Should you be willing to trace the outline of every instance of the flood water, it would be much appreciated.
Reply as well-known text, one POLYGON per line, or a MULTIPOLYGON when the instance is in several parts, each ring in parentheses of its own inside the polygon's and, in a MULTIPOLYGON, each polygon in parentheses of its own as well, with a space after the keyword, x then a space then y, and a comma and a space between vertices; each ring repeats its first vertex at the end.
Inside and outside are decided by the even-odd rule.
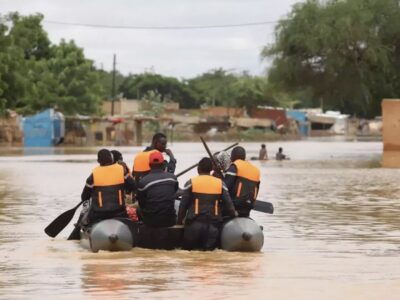
MULTIPOLYGON (((265 243, 261 253, 231 253, 220 250, 212 252, 162 251, 135 249, 129 252, 111 253, 107 252, 91 253, 81 248, 79 242, 65 240, 72 229, 72 223, 55 239, 48 238, 43 230, 55 217, 79 203, 84 182, 96 163, 96 149, 71 149, 39 150, 24 153, 17 149, 0 149, 0 299, 218 299, 400 299, 400 189, 400 170, 380 168, 382 144, 374 142, 338 142, 304 141, 304 142, 267 143, 268 154, 272 157, 280 145, 292 159, 287 161, 254 162, 261 168, 262 178, 259 199, 272 202, 275 207, 275 215, 252 212, 252 217, 264 227, 265 243)), ((170 146, 178 160, 177 173, 197 162, 205 153, 200 143, 176 143, 170 146)), ((124 147, 119 149, 130 166, 138 148, 124 147)), ((259 144, 244 144, 250 156, 257 156, 259 144)), ((210 143, 210 148, 215 151, 225 148, 229 143, 210 143)), ((181 187, 196 171, 192 171, 179 178, 181 187)))

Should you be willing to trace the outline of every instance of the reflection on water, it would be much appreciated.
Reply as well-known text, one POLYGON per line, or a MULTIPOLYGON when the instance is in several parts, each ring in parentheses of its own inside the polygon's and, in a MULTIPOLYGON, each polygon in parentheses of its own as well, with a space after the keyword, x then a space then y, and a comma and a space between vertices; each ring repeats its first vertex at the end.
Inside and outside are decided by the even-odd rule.
MULTIPOLYGON (((252 212, 253 218, 264 227, 265 243, 262 253, 228 253, 220 250, 212 252, 162 251, 135 249, 126 253, 89 253, 81 248, 79 243, 64 240, 72 229, 72 223, 55 239, 49 239, 43 232, 43 228, 59 214, 79 203, 81 190, 87 177, 96 163, 96 149, 57 149, 47 153, 40 150, 25 155, 17 149, 0 152, 0 295, 7 295, 6 299, 14 298, 117 299, 147 298, 166 299, 224 299, 228 298, 285 299, 396 299, 400 291, 400 271, 397 266, 400 247, 399 191, 400 171, 380 168, 381 143, 307 142, 287 143, 271 143, 267 145, 270 158, 281 145, 293 160, 287 161, 254 162, 261 168, 262 178, 260 198, 274 203, 275 215, 252 212)), ((195 162, 205 154, 200 144, 186 143, 171 146, 178 160, 178 172, 195 162)), ((131 165, 133 156, 140 148, 120 147, 127 164, 131 165)), ((259 144, 245 144, 249 156, 257 156, 259 144)), ((195 174, 194 170, 180 178, 181 185, 195 174)), ((227 144, 211 143, 209 148, 216 150, 224 148, 227 144)))

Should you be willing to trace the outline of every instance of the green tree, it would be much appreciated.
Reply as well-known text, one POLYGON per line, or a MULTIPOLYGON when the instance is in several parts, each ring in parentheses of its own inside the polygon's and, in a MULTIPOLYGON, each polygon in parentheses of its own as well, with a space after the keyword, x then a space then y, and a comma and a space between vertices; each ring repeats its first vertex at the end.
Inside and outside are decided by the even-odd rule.
MULTIPOLYGON (((99 78, 99 83, 102 87, 102 91, 101 97, 105 100, 111 100, 112 98, 112 78, 113 74, 112 71, 108 72, 109 71, 99 70, 97 71, 99 78)), ((116 70, 115 81, 115 90, 117 95, 119 93, 118 92, 122 83, 125 79, 124 75, 117 71, 116 70)))
POLYGON ((277 103, 272 92, 272 89, 265 78, 256 76, 250 76, 245 73, 238 77, 236 81, 232 86, 232 90, 233 96, 232 95, 231 105, 238 107, 244 107, 248 110, 259 105, 276 105, 277 103))
POLYGON ((233 86, 237 80, 236 76, 222 69, 215 69, 189 80, 188 81, 189 88, 192 90, 198 102, 202 104, 206 104, 212 106, 222 105, 227 106, 233 106, 233 102, 234 93, 233 86))
POLYGON ((179 102, 182 108, 191 108, 196 106, 196 103, 191 91, 186 83, 181 82, 175 78, 171 77, 166 77, 158 74, 144 73, 145 74, 128 75, 119 88, 119 92, 123 93, 124 96, 130 99, 140 99, 150 91, 156 92, 161 97, 161 101, 164 101, 168 99, 174 101, 179 102))
POLYGON ((25 114, 34 113, 45 108, 57 106, 62 111, 68 114, 79 113, 85 113, 90 114, 99 112, 102 89, 98 82, 98 74, 95 70, 92 62, 84 57, 83 50, 76 46, 73 41, 69 42, 61 41, 60 45, 51 45, 46 33, 41 26, 43 16, 39 14, 24 17, 16 13, 12 13, 0 19, 0 109, 13 109, 25 114), (10 29, 5 23, 11 22, 10 29))
POLYGON ((329 109, 338 109, 345 113, 356 114, 364 116, 374 116, 380 113, 380 102, 383 97, 395 97, 400 93, 398 81, 399 72, 400 9, 397 1, 391 0, 355 0, 339 1, 335 0, 325 1, 308 0, 307 2, 295 5, 287 19, 281 20, 276 28, 276 40, 274 44, 265 48, 262 53, 262 57, 273 57, 273 65, 269 72, 269 78, 272 83, 284 90, 291 92, 305 90, 309 91, 312 99, 311 104, 320 105, 329 109))

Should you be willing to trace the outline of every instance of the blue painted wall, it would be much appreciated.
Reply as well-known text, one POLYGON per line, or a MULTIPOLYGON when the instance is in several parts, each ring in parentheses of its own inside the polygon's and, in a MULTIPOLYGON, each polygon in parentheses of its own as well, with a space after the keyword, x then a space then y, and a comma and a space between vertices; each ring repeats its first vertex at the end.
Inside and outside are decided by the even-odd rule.
POLYGON ((308 134, 308 128, 309 130, 307 115, 305 112, 303 112, 295 110, 287 110, 286 114, 287 114, 288 117, 290 117, 295 120, 298 121, 299 125, 300 134, 303 136, 307 136, 308 134))
POLYGON ((63 114, 55 113, 53 109, 48 109, 44 111, 32 116, 25 117, 23 120, 24 146, 27 147, 49 147, 53 146, 58 143, 60 139, 64 134, 64 119, 62 115, 63 114))

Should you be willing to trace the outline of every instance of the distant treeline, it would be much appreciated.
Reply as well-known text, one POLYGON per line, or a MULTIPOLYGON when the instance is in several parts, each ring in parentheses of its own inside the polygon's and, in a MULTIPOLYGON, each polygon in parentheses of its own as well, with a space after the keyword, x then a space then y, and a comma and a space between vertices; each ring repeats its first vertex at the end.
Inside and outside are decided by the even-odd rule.
MULTIPOLYGON (((293 108, 310 107, 321 107, 363 117, 373 117, 380 114, 380 102, 382 98, 399 98, 400 91, 400 8, 396 0, 373 0, 323 1, 311 0, 294 6, 291 13, 276 26, 276 40, 272 45, 266 46, 261 55, 273 61, 267 76, 252 76, 246 73, 234 73, 221 69, 212 70, 191 79, 181 79, 149 73, 123 75, 117 71, 115 94, 131 99, 145 99, 149 93, 156 93, 159 101, 177 101, 182 108, 197 108, 203 105, 219 105, 248 108, 262 104, 293 108)), ((112 98, 112 73, 96 68, 93 62, 85 57, 82 49, 72 41, 61 40, 59 44, 51 43, 41 24, 43 18, 40 14, 21 16, 17 13, 12 13, 0 18, 0 112, 11 109, 23 114, 33 113, 48 107, 56 107, 66 114, 99 114, 102 102, 112 98)))

